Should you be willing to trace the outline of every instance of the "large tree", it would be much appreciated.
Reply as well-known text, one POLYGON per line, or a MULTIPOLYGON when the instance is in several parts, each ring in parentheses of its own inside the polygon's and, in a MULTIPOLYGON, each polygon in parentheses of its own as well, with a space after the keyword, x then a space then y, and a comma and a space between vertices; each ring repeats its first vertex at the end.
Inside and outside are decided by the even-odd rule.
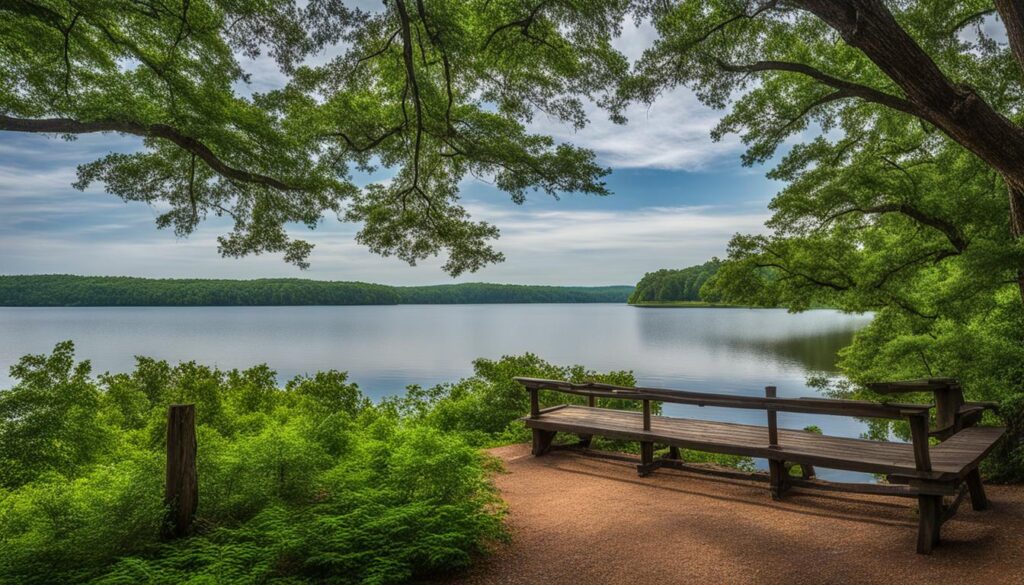
POLYGON ((78 188, 97 181, 122 199, 160 204, 159 225, 189 235, 208 214, 231 216, 235 229, 219 240, 222 254, 234 256, 273 251, 304 267, 312 246, 288 236, 290 222, 314 227, 328 213, 364 224, 357 238, 376 252, 412 262, 446 252, 446 270, 454 275, 502 259, 489 242, 498 235, 496 227, 472 220, 458 202, 458 183, 470 174, 489 180, 520 202, 529 189, 606 194, 593 154, 526 131, 524 124, 538 111, 578 126, 586 122, 580 99, 624 72, 628 64, 609 44, 609 33, 618 29, 627 3, 571 1, 528 3, 516 0, 387 0, 367 12, 348 7, 340 0, 0 0, 0 130, 74 136, 102 131, 142 137, 144 148, 133 154, 114 153, 79 167, 78 188), (245 84, 255 75, 243 66, 262 52, 269 52, 288 79, 284 87, 246 97, 245 84), (351 175, 354 170, 380 172, 375 183, 358 189, 351 175))
MULTIPOLYGON (((660 36, 641 61, 637 77, 623 88, 623 97, 653 100, 663 89, 679 84, 692 86, 706 103, 721 107, 733 100, 734 107, 715 133, 740 132, 750 147, 744 159, 749 164, 770 159, 785 140, 816 125, 824 131, 813 144, 795 148, 776 174, 791 181, 821 165, 838 169, 861 165, 866 158, 894 169, 917 155, 937 156, 953 144, 974 156, 1002 182, 1006 201, 1001 214, 1014 241, 1024 235, 1024 127, 1018 124, 1024 66, 1024 3, 930 0, 926 2, 866 0, 825 1, 811 0, 721 0, 717 1, 643 2, 641 15, 651 18, 660 36), (996 15, 1008 41, 1000 42, 981 26, 996 15), (895 140, 902 144, 885 149, 883 143, 895 140)), ((939 211, 913 207, 908 190, 896 184, 877 189, 872 201, 850 201, 850 206, 804 210, 804 218, 817 212, 819 221, 838 211, 868 219, 895 213, 921 226, 952 236, 949 249, 960 254, 967 243, 951 232, 950 220, 939 211)), ((1010 267, 1024 297, 1024 265, 1018 257, 1010 267)), ((829 281, 803 280, 829 288, 829 281)), ((946 203, 961 195, 948 192, 946 203)), ((811 187, 806 195, 817 196, 819 192, 811 187)))

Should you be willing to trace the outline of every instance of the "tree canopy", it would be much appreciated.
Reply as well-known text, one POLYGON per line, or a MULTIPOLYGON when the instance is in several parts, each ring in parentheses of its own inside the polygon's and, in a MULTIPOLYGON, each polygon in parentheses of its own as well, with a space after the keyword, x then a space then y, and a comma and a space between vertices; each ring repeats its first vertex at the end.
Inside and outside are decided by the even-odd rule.
POLYGON ((528 191, 607 193, 592 153, 528 132, 525 125, 537 111, 580 127, 586 120, 581 100, 625 72, 628 62, 610 46, 609 33, 619 30, 627 2, 542 2, 534 7, 515 0, 475 0, 468 2, 386 0, 374 12, 348 7, 340 0, 262 2, 257 0, 6 0, 0 5, 0 130, 64 135, 110 132, 143 137, 143 150, 129 154, 113 153, 79 167, 78 188, 100 181, 110 193, 129 201, 147 201, 160 209, 157 225, 187 236, 209 215, 230 216, 235 228, 219 239, 220 252, 228 257, 279 251, 287 261, 306 267, 312 245, 288 234, 294 223, 314 228, 325 214, 363 223, 357 239, 373 251, 412 262, 446 253, 445 270, 455 275, 503 259, 490 243, 499 233, 495 226, 473 220, 459 203, 458 184, 469 175, 485 178, 520 203, 528 191), (287 77, 284 87, 246 96, 246 58, 268 53, 287 77), (358 188, 352 173, 376 171, 374 183, 358 188))

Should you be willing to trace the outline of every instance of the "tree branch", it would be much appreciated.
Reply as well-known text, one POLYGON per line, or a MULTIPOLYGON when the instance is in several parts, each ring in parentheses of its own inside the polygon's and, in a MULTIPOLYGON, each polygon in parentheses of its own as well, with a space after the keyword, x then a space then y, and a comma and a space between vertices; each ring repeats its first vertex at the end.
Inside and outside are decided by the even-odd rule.
POLYGON ((415 65, 410 27, 410 21, 404 0, 394 0, 401 23, 401 32, 403 43, 403 59, 406 70, 407 83, 411 91, 416 119, 416 130, 414 142, 413 171, 413 177, 412 188, 419 190, 418 186, 422 135, 424 130, 422 106, 419 87, 415 72, 415 65))
POLYGON ((208 147, 200 141, 166 124, 158 124, 146 125, 134 122, 114 120, 101 120, 86 122, 65 118, 32 119, 16 118, 0 114, 0 131, 65 134, 84 134, 102 132, 116 132, 144 137, 165 139, 200 158, 213 170, 224 178, 244 183, 263 186, 283 191, 300 191, 304 188, 291 185, 269 176, 236 168, 224 162, 208 147))
POLYGON ((834 77, 806 64, 782 61, 760 61, 748 64, 732 64, 722 61, 718 61, 719 67, 727 71, 734 72, 749 73, 779 71, 802 74, 843 92, 845 97, 856 97, 883 105, 919 117, 925 117, 925 113, 910 102, 898 97, 867 86, 847 81, 834 77))
POLYGON ((340 132, 327 133, 322 135, 324 137, 339 137, 343 139, 351 150, 357 152, 365 152, 375 147, 391 136, 403 129, 406 125, 403 123, 395 126, 389 129, 379 136, 373 139, 367 144, 361 147, 357 146, 351 138, 347 134, 340 132))
POLYGON ((482 48, 486 50, 498 33, 510 28, 519 27, 523 35, 534 40, 547 44, 544 40, 533 36, 529 33, 529 29, 536 19, 543 7, 552 1, 550 0, 543 0, 532 8, 527 16, 522 18, 502 25, 491 31, 482 48))
POLYGON ((943 233, 958 252, 963 252, 969 244, 967 240, 956 226, 945 220, 927 214, 914 206, 907 203, 889 203, 868 207, 853 207, 836 212, 825 218, 824 223, 826 224, 843 215, 854 213, 871 214, 900 213, 922 224, 933 228, 943 233))

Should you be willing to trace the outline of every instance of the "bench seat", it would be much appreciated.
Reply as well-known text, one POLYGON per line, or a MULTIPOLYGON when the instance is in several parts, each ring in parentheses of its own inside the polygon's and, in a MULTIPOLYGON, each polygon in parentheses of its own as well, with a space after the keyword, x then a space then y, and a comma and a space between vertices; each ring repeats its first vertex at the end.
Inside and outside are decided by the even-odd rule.
POLYGON ((980 460, 989 453, 1004 432, 1001 427, 971 427, 963 429, 946 441, 931 448, 932 471, 924 472, 916 469, 913 446, 909 443, 887 442, 821 435, 800 430, 778 429, 778 447, 769 447, 768 429, 764 426, 658 416, 651 416, 650 431, 644 431, 642 413, 572 405, 546 409, 538 418, 524 418, 527 427, 544 430, 596 435, 627 440, 648 441, 709 452, 774 459, 838 469, 891 475, 904 478, 943 481, 960 479, 976 468, 980 460))

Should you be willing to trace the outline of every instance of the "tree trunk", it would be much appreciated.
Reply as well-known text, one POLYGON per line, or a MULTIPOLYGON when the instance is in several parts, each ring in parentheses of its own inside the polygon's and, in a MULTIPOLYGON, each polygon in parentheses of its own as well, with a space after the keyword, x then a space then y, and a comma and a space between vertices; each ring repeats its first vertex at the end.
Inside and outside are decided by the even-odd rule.
MULTIPOLYGON (((1024 189, 1007 180, 1007 185, 1009 197, 1010 222, 1011 234, 1015 240, 1020 240, 1024 235, 1024 189)), ((1017 270, 1016 278, 1022 301, 1024 303, 1024 266, 1017 270)))
POLYGON ((194 404, 174 404, 169 406, 167 422, 167 452, 165 494, 165 503, 167 507, 167 519, 163 532, 164 538, 177 538, 188 534, 197 510, 198 500, 198 485, 196 464, 197 444, 195 428, 196 411, 194 404))

